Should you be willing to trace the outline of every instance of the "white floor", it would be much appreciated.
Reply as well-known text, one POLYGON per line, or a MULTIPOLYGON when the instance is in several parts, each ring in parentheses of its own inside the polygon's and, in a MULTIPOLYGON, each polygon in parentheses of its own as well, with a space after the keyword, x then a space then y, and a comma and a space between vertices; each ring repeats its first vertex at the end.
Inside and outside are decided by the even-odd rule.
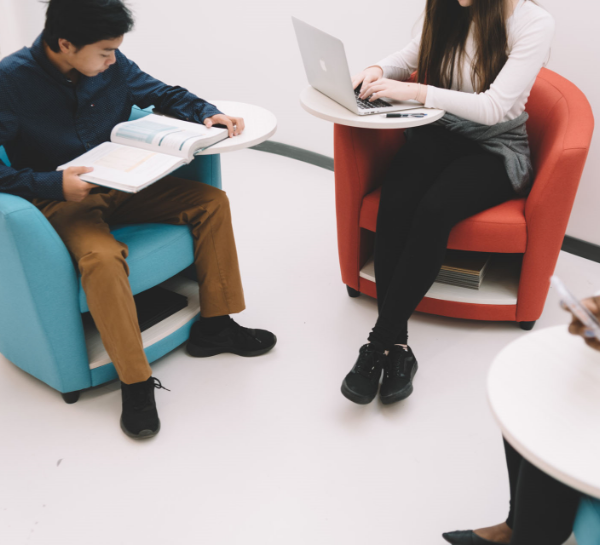
MULTIPOLYGON (((239 318, 241 324, 274 330, 280 342, 270 354, 253 360, 224 355, 207 359, 189 358, 181 347, 154 364, 155 374, 171 392, 156 391, 163 429, 155 439, 139 443, 124 436, 119 427, 120 397, 118 382, 84 393, 77 405, 66 405, 58 393, 24 373, 0 356, 0 543, 9 545, 94 544, 326 545, 376 543, 406 545, 442 545, 441 532, 502 522, 507 513, 508 490, 501 437, 488 408, 485 392, 486 373, 495 354, 506 344, 526 333, 513 324, 463 321, 419 314, 410 321, 410 341, 421 364, 412 398, 388 408, 375 401, 366 407, 352 404, 338 390, 376 318, 376 302, 365 296, 350 300, 340 279, 336 246, 333 173, 281 157, 248 150, 223 156, 224 185, 231 199, 248 308, 239 318)), ((600 288, 600 265, 562 252, 557 272, 579 297, 600 288)), ((568 322, 552 292, 537 328, 568 322)))

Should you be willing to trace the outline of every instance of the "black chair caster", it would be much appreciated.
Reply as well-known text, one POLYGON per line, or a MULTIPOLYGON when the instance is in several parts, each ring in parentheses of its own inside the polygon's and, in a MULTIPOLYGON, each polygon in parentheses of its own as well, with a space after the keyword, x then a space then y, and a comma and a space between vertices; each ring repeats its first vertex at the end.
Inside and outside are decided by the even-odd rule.
POLYGON ((524 330, 527 331, 528 331, 532 330, 536 323, 536 321, 530 321, 528 322, 518 322, 519 327, 524 330))
POLYGON ((73 404, 77 402, 79 398, 80 394, 80 391, 76 391, 72 392, 64 393, 61 394, 64 401, 68 404, 73 404))
POLYGON ((348 295, 353 298, 359 297, 360 296, 360 292, 354 289, 349 286, 346 286, 347 288, 348 295))

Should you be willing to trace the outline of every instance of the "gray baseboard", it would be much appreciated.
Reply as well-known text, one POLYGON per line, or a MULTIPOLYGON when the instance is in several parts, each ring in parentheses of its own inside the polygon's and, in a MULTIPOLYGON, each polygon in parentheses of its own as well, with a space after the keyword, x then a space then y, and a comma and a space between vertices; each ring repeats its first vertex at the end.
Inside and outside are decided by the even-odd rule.
POLYGON ((566 235, 563 241, 562 250, 586 259, 600 263, 600 246, 577 238, 566 235))
MULTIPOLYGON (((332 171, 334 170, 334 162, 333 158, 314 152, 286 144, 273 141, 267 141, 252 148, 256 150, 279 155, 301 161, 332 171)), ((600 263, 600 246, 577 238, 566 235, 562 245, 562 250, 586 259, 600 263)))
POLYGON ((314 165, 331 171, 334 171, 334 162, 333 158, 314 152, 286 144, 273 141, 266 141, 251 148, 257 150, 275 154, 294 159, 314 165))

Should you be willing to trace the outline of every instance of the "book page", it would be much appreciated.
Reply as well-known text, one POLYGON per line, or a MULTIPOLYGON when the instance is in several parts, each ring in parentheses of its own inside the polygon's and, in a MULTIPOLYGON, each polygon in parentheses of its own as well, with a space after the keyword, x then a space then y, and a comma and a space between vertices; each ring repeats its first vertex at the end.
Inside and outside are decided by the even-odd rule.
POLYGON ((184 163, 183 159, 146 150, 124 146, 109 142, 100 145, 74 160, 60 167, 56 170, 63 170, 72 166, 80 166, 93 167, 94 171, 80 176, 82 180, 110 187, 135 189, 155 179, 162 177, 184 163))
POLYGON ((142 118, 117 125, 113 130, 111 136, 112 142, 148 150, 154 150, 162 153, 180 157, 189 162, 193 159, 195 150, 207 147, 227 137, 227 129, 209 128, 200 124, 188 122, 152 114, 142 118))

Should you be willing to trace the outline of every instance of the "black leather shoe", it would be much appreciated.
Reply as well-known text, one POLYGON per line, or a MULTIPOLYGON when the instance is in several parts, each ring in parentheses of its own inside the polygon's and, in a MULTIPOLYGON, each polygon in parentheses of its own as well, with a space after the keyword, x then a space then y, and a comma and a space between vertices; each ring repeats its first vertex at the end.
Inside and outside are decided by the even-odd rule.
POLYGON ((154 377, 150 377, 147 381, 130 384, 121 383, 122 399, 123 409, 120 424, 124 433, 130 437, 135 438, 149 438, 157 435, 160 430, 160 422, 156 407, 154 393, 155 388, 169 390, 162 386, 159 380, 154 377))
POLYGON ((413 391, 412 381, 418 368, 417 360, 409 346, 407 350, 399 346, 394 346, 390 351, 384 365, 384 373, 379 395, 383 404, 390 404, 407 398, 413 391))
POLYGON ((202 331, 199 322, 195 322, 192 326, 189 339, 186 348, 188 354, 194 357, 208 357, 223 353, 231 353, 245 357, 252 357, 262 355, 269 351, 275 346, 277 339, 273 333, 265 330, 244 328, 230 318, 230 324, 218 333, 209 335, 202 331))
POLYGON ((471 530, 467 530, 465 531, 456 531, 442 534, 442 537, 448 542, 454 545, 502 545, 498 543, 490 541, 480 537, 471 530))
POLYGON ((372 344, 365 344, 360 349, 358 359, 350 372, 345 378, 342 384, 341 390, 343 395, 348 399, 358 404, 367 404, 371 402, 377 394, 380 379, 384 361, 386 357, 382 351, 378 351, 372 344))

